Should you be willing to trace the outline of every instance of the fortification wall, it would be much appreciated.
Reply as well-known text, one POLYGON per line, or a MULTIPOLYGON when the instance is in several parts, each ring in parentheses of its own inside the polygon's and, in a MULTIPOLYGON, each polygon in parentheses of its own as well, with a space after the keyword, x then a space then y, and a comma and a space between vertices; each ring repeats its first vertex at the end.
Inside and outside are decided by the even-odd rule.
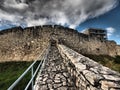
POLYGON ((117 55, 120 55, 120 45, 117 45, 117 55))
POLYGON ((61 54, 64 59, 64 62, 65 60, 67 64, 68 62, 68 70, 70 74, 71 72, 71 76, 74 77, 74 81, 76 84, 76 88, 77 86, 78 90, 119 90, 120 88, 120 74, 114 71, 110 70, 110 69, 99 64, 88 58, 83 56, 84 55, 79 54, 71 49, 63 45, 58 45, 59 50, 61 54))
POLYGON ((118 53, 117 46, 117 45, 115 41, 106 41, 106 42, 108 53, 111 57, 112 56, 118 55, 118 54, 117 51, 118 53))
POLYGON ((7 30, 1 31, 0 32, 0 60, 1 62, 8 61, 31 61, 36 59, 47 46, 49 42, 49 38, 51 38, 45 34, 41 32, 41 29, 37 30, 39 29, 35 29, 32 27, 30 28, 23 29, 21 28, 15 28, 7 30))
MULTIPOLYGON (((54 28, 50 27, 52 28, 49 27, 49 29, 50 29, 52 30, 48 32, 53 33, 51 34, 52 38, 56 39, 55 38, 59 40, 60 42, 61 43, 62 43, 68 46, 78 52, 82 54, 94 54, 99 55, 101 54, 106 55, 110 55, 112 54, 109 54, 111 50, 110 48, 106 48, 110 45, 106 43, 108 41, 104 42, 99 40, 100 39, 94 38, 89 38, 89 36, 82 33, 78 33, 77 31, 72 29, 66 28, 59 26, 55 26, 54 28)), ((43 33, 45 29, 46 31, 46 27, 44 25, 43 29, 43 33)), ((114 51, 112 55, 114 56, 117 54, 115 53, 114 51)))
POLYGON ((78 32, 79 31, 75 30, 60 26, 56 25, 55 26, 49 25, 43 25, 45 26, 41 26, 31 27, 25 28, 23 29, 19 27, 13 28, 6 30, 0 31, 0 53, 1 61, 9 61, 14 60, 12 61, 25 60, 26 61, 30 60, 30 61, 35 59, 43 50, 47 46, 49 42, 52 38, 57 40, 60 43, 62 43, 66 45, 76 51, 82 54, 92 54, 101 55, 99 54, 115 56, 116 55, 120 55, 120 50, 116 43, 107 41, 105 42, 101 41, 96 38, 88 38, 90 37, 86 35, 78 32))
POLYGON ((89 36, 82 33, 80 33, 76 30, 71 29, 60 26, 53 26, 55 27, 49 26, 43 26, 42 28, 42 32, 45 32, 45 34, 52 35, 50 37, 55 39, 59 41, 57 42, 63 43, 73 49, 77 51, 78 52, 82 53, 83 54, 87 54, 85 53, 90 54, 98 54, 96 55, 102 54, 106 54, 107 56, 108 52, 107 47, 105 42, 103 42, 96 38, 89 38, 89 36))

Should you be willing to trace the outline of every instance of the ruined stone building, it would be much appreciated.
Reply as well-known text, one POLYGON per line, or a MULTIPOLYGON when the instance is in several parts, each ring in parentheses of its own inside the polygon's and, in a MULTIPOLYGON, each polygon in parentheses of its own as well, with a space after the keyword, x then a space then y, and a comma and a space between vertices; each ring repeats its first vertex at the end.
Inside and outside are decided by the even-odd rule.
POLYGON ((88 35, 89 37, 98 38, 102 41, 108 40, 107 39, 107 31, 106 30, 98 29, 90 28, 86 30, 83 32, 83 33, 88 35))

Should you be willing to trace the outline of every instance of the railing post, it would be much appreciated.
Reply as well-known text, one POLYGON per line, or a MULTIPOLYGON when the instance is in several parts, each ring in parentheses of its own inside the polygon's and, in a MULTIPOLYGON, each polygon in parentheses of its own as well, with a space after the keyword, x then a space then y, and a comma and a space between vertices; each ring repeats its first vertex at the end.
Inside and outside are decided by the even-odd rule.
MULTIPOLYGON (((32 66, 31 71, 31 78, 32 78, 34 73, 33 68, 32 66)), ((34 79, 33 79, 31 84, 32 90, 33 90, 34 79)))

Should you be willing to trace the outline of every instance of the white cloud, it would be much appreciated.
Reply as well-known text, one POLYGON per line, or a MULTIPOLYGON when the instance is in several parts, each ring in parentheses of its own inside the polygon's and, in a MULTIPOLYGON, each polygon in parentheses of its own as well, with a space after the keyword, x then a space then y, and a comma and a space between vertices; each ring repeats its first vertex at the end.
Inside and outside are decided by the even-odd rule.
POLYGON ((0 10, 0 26, 8 24, 8 22, 13 25, 20 26, 21 22, 22 23, 24 22, 20 20, 24 17, 23 16, 10 14, 4 11, 0 10))
POLYGON ((116 29, 112 27, 108 27, 107 29, 106 27, 108 37, 112 36, 115 31, 116 31, 116 29))
POLYGON ((26 21, 28 26, 32 26, 41 25, 45 25, 47 21, 46 19, 42 19, 36 20, 27 19, 27 21, 26 21))
POLYGON ((4 2, 4 6, 8 8, 20 9, 20 10, 24 9, 28 7, 28 5, 24 3, 22 3, 23 1, 21 3, 17 3, 16 0, 7 0, 4 2))
POLYGON ((86 20, 90 18, 93 18, 105 13, 109 11, 115 7, 116 5, 117 7, 117 1, 119 0, 1 0, 0 3, 0 19, 11 21, 11 23, 15 23, 18 24, 22 22, 22 21, 26 23, 29 26, 39 25, 44 24, 48 24, 52 23, 55 24, 66 25, 66 24, 72 28, 74 28, 86 20))

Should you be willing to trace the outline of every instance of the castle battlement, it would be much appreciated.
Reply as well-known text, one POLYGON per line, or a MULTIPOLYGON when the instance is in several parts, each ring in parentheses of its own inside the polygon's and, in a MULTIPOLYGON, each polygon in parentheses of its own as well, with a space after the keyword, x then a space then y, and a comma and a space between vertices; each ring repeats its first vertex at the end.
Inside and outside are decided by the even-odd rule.
MULTIPOLYGON (((1 60, 33 60, 48 44, 51 38, 55 38, 54 39, 59 41, 65 45, 82 54, 86 54, 103 55, 108 55, 113 56, 120 55, 120 46, 119 46, 115 43, 108 40, 107 41, 106 35, 106 31, 102 30, 98 30, 96 29, 92 30, 93 31, 94 31, 95 35, 101 35, 101 37, 100 38, 94 37, 90 35, 91 33, 91 31, 89 33, 87 34, 78 32, 78 31, 73 29, 69 29, 69 28, 57 25, 44 25, 42 26, 37 26, 24 28, 18 27, 13 28, 5 30, 0 31, 0 54, 1 60)), ((92 31, 92 34, 94 33, 92 31)), ((92 29, 88 29, 90 30, 92 29)))

